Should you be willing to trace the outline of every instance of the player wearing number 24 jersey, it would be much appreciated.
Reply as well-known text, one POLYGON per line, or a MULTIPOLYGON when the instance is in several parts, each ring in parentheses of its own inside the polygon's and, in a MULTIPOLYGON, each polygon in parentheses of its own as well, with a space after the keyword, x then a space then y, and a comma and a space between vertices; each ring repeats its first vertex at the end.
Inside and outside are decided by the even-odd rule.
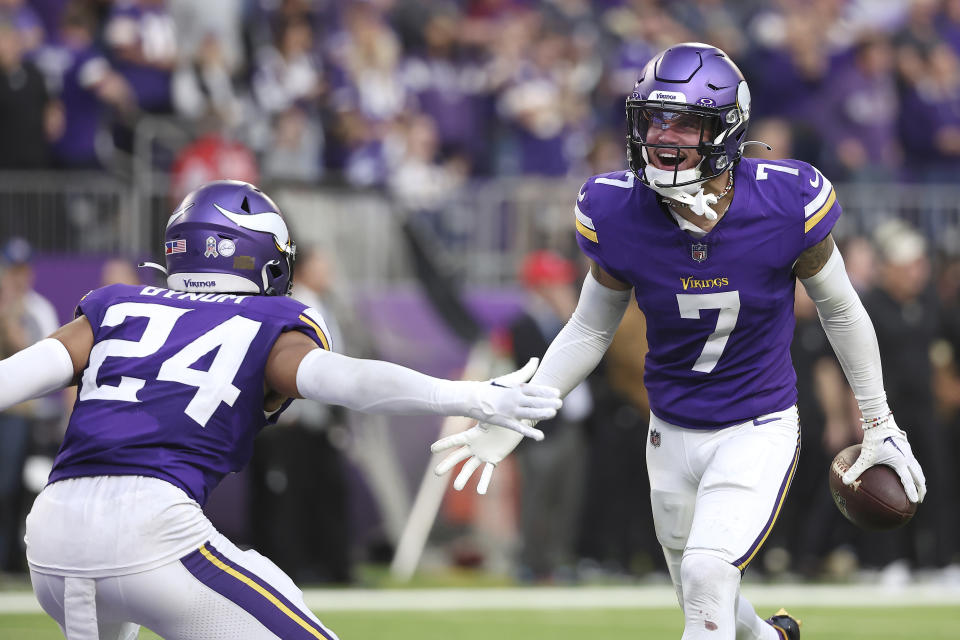
POLYGON ((166 287, 115 285, 92 291, 79 302, 76 319, 46 339, 0 362, 0 408, 77 383, 77 401, 47 485, 37 498, 26 521, 27 556, 35 595, 70 640, 133 640, 142 624, 168 639, 199 640, 229 637, 248 640, 336 638, 304 604, 301 591, 272 563, 252 550, 242 552, 213 527, 200 508, 225 474, 241 470, 250 459, 255 435, 278 417, 294 398, 305 398, 371 412, 470 416, 539 440, 543 433, 524 422, 553 417, 561 404, 557 389, 527 383, 537 362, 489 383, 439 380, 387 362, 349 358, 335 353, 322 317, 315 310, 288 298, 296 250, 276 203, 249 183, 219 180, 192 192, 169 218, 165 234, 165 261, 166 287))
POLYGON ((330 347, 326 326, 317 312, 290 298, 186 292, 156 287, 116 284, 96 290, 84 297, 76 311, 90 323, 95 345, 80 382, 78 400, 50 477, 50 483, 70 477, 105 475, 143 475, 167 480, 203 506, 210 492, 227 473, 241 470, 252 455, 253 439, 264 425, 274 423, 291 400, 287 399, 276 407, 264 406, 264 369, 272 347, 283 333, 295 330, 324 350, 330 347))
MULTIPOLYGON (((887 464, 897 472, 911 501, 924 499, 924 475, 887 405, 875 333, 829 235, 841 212, 833 186, 816 168, 793 159, 771 162, 743 158, 752 97, 740 71, 721 50, 701 43, 684 43, 660 52, 647 64, 626 103, 628 170, 592 177, 581 187, 574 209, 578 245, 592 262, 575 313, 548 349, 533 380, 569 392, 594 368, 608 347, 633 293, 646 318, 648 345, 644 378, 651 406, 647 460, 654 525, 685 617, 683 640, 799 640, 799 623, 783 610, 763 621, 739 591, 741 576, 770 533, 786 497, 799 455, 796 380, 789 349, 794 327, 794 291, 798 278, 810 295, 863 413, 864 443, 859 460, 843 478, 849 484, 871 465, 887 464)), ((478 490, 485 492, 495 466, 520 442, 518 434, 483 424, 433 443, 434 452, 459 446, 435 470, 441 474, 467 459, 454 485, 461 489, 475 469, 485 464, 478 490)))

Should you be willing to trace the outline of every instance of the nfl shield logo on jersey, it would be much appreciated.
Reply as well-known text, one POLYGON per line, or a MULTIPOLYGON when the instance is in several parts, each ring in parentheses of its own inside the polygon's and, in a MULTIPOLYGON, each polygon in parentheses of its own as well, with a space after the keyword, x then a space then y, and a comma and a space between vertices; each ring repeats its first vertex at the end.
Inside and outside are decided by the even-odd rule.
POLYGON ((655 429, 651 429, 649 439, 650 439, 650 443, 654 448, 658 448, 661 444, 661 433, 655 429))
POLYGON ((703 243, 693 243, 691 246, 691 256, 694 261, 698 262, 702 262, 707 259, 708 251, 708 246, 703 243))

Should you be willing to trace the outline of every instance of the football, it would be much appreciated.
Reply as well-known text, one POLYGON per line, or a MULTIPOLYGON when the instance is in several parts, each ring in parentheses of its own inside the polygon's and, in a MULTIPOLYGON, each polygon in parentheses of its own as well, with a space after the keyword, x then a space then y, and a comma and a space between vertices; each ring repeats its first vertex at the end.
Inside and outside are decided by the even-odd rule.
POLYGON ((838 508, 848 520, 862 529, 874 531, 890 530, 905 525, 917 511, 917 504, 909 501, 898 476, 894 470, 885 465, 879 465, 869 468, 851 486, 843 485, 842 476, 858 458, 861 448, 860 443, 841 450, 831 463, 829 475, 829 484, 832 497, 838 508))

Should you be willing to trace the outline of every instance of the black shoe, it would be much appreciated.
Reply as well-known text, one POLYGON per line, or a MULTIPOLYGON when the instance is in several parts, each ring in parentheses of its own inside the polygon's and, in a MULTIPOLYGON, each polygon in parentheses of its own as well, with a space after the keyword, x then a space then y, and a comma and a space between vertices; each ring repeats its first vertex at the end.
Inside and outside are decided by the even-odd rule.
POLYGON ((780 636, 781 640, 799 640, 801 621, 791 616, 785 609, 781 608, 778 612, 765 621, 775 628, 780 636))

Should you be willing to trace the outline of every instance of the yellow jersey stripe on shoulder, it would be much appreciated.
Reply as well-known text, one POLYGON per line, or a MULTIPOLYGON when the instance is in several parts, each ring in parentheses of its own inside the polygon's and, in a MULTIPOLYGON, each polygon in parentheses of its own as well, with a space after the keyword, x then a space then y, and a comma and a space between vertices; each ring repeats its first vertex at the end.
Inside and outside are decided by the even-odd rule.
POLYGON ((588 228, 582 223, 578 220, 576 220, 576 228, 579 233, 586 238, 594 243, 598 243, 597 232, 588 228))
MULTIPOLYGON (((810 218, 824 203, 833 189, 831 182, 823 176, 820 171, 813 167, 815 174, 815 179, 821 183, 820 190, 814 199, 805 205, 804 210, 805 218, 810 218)), ((815 185, 812 181, 811 186, 815 185)))
POLYGON ((575 215, 576 219, 588 229, 595 231, 595 226, 591 218, 587 216, 580 210, 579 206, 575 205, 574 210, 575 215))
POLYGON ((575 205, 574 207, 576 230, 582 235, 596 244, 598 241, 596 231, 593 221, 580 210, 579 206, 575 205))
POLYGON ((245 584, 267 600, 309 633, 320 640, 328 640, 321 633, 294 611, 288 607, 271 593, 250 578, 227 565, 209 552, 205 545, 201 545, 199 550, 204 557, 216 567, 245 584))
POLYGON ((830 210, 836 202, 836 196, 835 189, 831 189, 830 195, 822 208, 805 221, 805 233, 810 231, 830 210))
POLYGON ((329 342, 324 333, 316 323, 303 314, 299 314, 299 319, 313 329, 317 334, 324 349, 329 351, 330 349, 329 342))

